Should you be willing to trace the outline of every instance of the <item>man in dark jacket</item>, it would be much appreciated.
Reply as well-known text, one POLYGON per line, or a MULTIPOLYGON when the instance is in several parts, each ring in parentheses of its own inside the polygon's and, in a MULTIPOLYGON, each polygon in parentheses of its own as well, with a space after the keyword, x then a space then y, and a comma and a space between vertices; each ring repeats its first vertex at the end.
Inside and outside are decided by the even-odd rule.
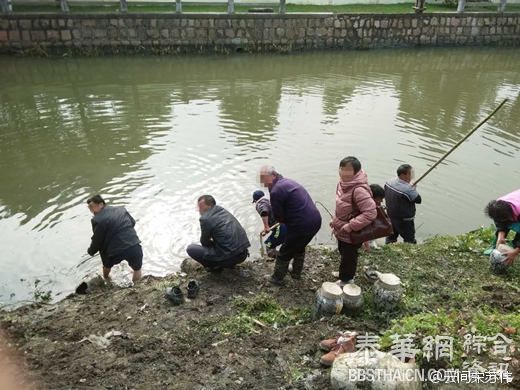
POLYGON ((272 211, 276 220, 286 225, 287 229, 286 241, 282 245, 276 259, 274 272, 267 280, 273 285, 284 285, 284 278, 288 271, 291 258, 293 262, 291 276, 295 279, 300 279, 303 268, 305 256, 305 248, 319 230, 321 226, 321 216, 308 192, 298 183, 281 175, 272 166, 263 166, 260 171, 260 182, 269 189, 272 211))
POLYGON ((249 255, 248 248, 251 246, 244 229, 235 217, 221 206, 216 205, 215 199, 210 195, 204 195, 198 198, 198 207, 201 215, 200 220, 201 232, 200 245, 192 244, 187 247, 187 252, 189 256, 204 266, 210 271, 217 271, 223 268, 231 268, 235 265, 243 262, 249 255))
POLYGON ((399 234, 403 238, 404 242, 416 244, 415 233, 415 227, 414 220, 416 212, 416 204, 420 204, 422 201, 421 197, 414 186, 410 184, 413 174, 413 168, 408 164, 403 164, 397 168, 397 178, 388 181, 385 185, 385 200, 387 208, 387 212, 392 222, 394 234, 386 238, 386 243, 393 243, 397 241, 399 234))
POLYGON ((136 222, 124 207, 117 207, 107 206, 101 195, 95 195, 87 200, 88 208, 94 215, 91 221, 92 225, 93 233, 90 246, 87 250, 88 254, 92 256, 99 251, 103 265, 103 274, 104 278, 108 279, 112 267, 125 259, 129 265, 133 270, 133 281, 135 282, 141 278, 141 271, 143 254, 139 239, 134 228, 136 222))

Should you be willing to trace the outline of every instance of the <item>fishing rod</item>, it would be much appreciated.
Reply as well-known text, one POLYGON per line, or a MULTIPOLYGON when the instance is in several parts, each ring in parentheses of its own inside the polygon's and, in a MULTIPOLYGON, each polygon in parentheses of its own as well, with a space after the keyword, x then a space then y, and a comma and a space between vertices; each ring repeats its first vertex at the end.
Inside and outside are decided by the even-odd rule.
POLYGON ((76 267, 77 268, 78 268, 82 265, 88 261, 89 261, 96 257, 96 255, 92 256, 90 256, 87 258, 81 261, 76 267))
POLYGON ((478 129, 492 117, 495 113, 499 111, 508 100, 507 97, 497 106, 493 112, 492 112, 485 118, 465 136, 458 142, 446 153, 432 166, 420 177, 413 183, 414 187, 418 183, 432 171, 456 149, 466 140, 478 129))
POLYGON ((324 210, 329 214, 331 218, 335 218, 334 217, 327 208, 324 204, 319 201, 316 201, 315 204, 318 205, 318 204, 323 207, 324 210))

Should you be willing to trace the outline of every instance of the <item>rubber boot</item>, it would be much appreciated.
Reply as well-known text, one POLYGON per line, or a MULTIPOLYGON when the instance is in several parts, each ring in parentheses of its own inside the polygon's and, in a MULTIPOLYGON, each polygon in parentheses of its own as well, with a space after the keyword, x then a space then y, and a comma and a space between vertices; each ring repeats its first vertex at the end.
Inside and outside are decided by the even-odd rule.
POLYGON ((301 279, 301 276, 303 269, 305 257, 305 252, 294 255, 292 266, 292 270, 290 273, 292 278, 295 279, 301 279))
POLYGON ((271 277, 272 283, 273 284, 282 284, 286 274, 287 274, 290 261, 285 261, 280 259, 280 257, 277 257, 275 263, 274 267, 274 271, 271 277))

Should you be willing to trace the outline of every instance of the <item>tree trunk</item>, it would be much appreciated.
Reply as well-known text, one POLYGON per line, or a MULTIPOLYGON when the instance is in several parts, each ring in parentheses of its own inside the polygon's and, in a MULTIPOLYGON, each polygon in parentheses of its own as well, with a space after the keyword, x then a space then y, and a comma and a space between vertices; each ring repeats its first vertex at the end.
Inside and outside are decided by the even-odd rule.
POLYGON ((458 0, 457 14, 458 13, 463 13, 465 8, 465 0, 458 0))
POLYGON ((233 14, 234 12, 234 0, 228 0, 228 4, 227 13, 229 14, 233 14))
POLYGON ((286 12, 286 0, 280 0, 280 6, 279 13, 281 14, 285 14, 286 12))
POLYGON ((69 6, 67 0, 60 0, 60 7, 62 12, 68 13, 70 11, 69 6))
POLYGON ((498 10, 498 12, 502 13, 505 12, 507 0, 500 0, 500 4, 498 10))
POLYGON ((181 0, 176 0, 176 12, 177 14, 181 14, 182 12, 182 5, 181 0))
POLYGON ((1 13, 8 14, 12 12, 12 7, 9 0, 0 0, 0 9, 1 13))
POLYGON ((126 0, 120 0, 120 12, 123 13, 127 13, 128 11, 128 5, 126 0))

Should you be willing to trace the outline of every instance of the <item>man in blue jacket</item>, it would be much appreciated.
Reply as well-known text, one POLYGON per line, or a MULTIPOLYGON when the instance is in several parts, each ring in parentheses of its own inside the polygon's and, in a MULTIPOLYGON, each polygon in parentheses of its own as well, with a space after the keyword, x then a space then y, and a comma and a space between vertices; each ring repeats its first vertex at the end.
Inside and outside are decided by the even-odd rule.
POLYGON ((415 227, 414 220, 416 212, 416 205, 421 203, 422 199, 414 186, 410 184, 413 177, 413 168, 408 164, 403 164, 397 168, 397 178, 388 181, 385 185, 385 202, 387 207, 387 211, 392 223, 394 234, 386 238, 386 243, 393 243, 397 241, 400 234, 405 242, 416 244, 415 233, 415 227))
POLYGON ((132 280, 135 282, 141 278, 141 271, 143 254, 139 238, 134 228, 135 224, 135 220, 124 207, 118 207, 108 206, 100 195, 95 195, 87 200, 88 207, 94 216, 91 221, 92 225, 93 233, 90 246, 87 251, 89 255, 94 256, 99 250, 103 265, 103 275, 105 279, 108 279, 112 267, 125 259, 129 265, 133 270, 133 276, 132 280))
POLYGON ((276 259, 274 273, 267 279, 272 285, 284 285, 284 278, 288 271, 290 261, 294 260, 291 275, 294 279, 300 279, 304 264, 306 247, 319 230, 321 226, 321 216, 308 192, 298 183, 281 175, 271 166, 265 166, 260 169, 260 182, 269 189, 272 210, 274 217, 277 221, 286 225, 287 231, 286 240, 282 245, 276 259))
POLYGON ((244 229, 235 217, 222 207, 217 205, 213 196, 209 195, 203 195, 198 198, 198 206, 201 217, 200 216, 201 236, 200 241, 201 245, 195 244, 190 244, 187 248, 187 254, 192 258, 201 264, 209 271, 219 271, 223 268, 231 268, 237 264, 242 263, 249 255, 248 248, 251 246, 244 229))

